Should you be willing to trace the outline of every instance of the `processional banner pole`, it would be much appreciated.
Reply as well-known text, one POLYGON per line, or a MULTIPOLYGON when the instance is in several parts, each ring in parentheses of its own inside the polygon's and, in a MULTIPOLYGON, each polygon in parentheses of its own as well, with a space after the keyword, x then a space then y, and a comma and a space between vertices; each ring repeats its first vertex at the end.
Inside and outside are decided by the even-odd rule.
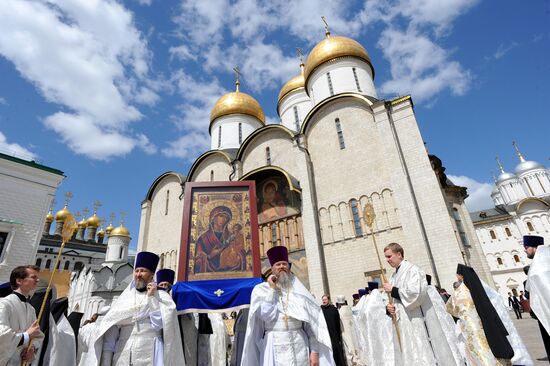
MULTIPOLYGON (((43 315, 48 298, 51 288, 54 276, 57 270, 63 250, 65 245, 72 237, 77 227, 76 221, 73 215, 69 213, 65 219, 63 224, 62 235, 62 243, 56 258, 55 264, 52 271, 50 275, 49 281, 46 289, 44 298, 41 305, 39 313, 36 320, 36 323, 39 324, 43 315)), ((32 339, 29 339, 29 344, 25 350, 25 354, 29 351, 32 346, 32 339)), ((21 365, 26 366, 28 365, 27 361, 22 360, 21 365)))
MULTIPOLYGON (((369 229, 373 240, 373 243, 380 269, 382 281, 383 283, 387 283, 388 281, 385 275, 385 273, 380 256, 375 237, 374 233, 373 228, 374 221, 376 216, 374 210, 372 203, 368 202, 365 205, 363 212, 363 219, 366 225, 369 229)), ((401 350, 401 340, 399 327, 397 321, 395 314, 391 315, 393 325, 394 325, 396 332, 399 345, 401 350)), ((393 299, 389 293, 387 293, 389 304, 393 304, 393 299)))

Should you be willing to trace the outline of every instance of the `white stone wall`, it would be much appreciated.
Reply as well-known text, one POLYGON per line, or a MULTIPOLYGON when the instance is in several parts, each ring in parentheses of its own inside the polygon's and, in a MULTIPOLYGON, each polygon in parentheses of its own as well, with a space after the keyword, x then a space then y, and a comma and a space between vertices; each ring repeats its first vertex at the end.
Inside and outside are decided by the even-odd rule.
POLYGON ((0 158, 0 217, 0 231, 9 233, 8 238, 0 257, 0 282, 9 282, 9 276, 14 267, 20 265, 33 264, 38 248, 48 210, 58 186, 64 177, 43 170, 0 158))
POLYGON ((377 98, 377 93, 374 84, 371 68, 367 63, 357 58, 347 57, 328 62, 320 66, 309 76, 307 88, 308 88, 308 93, 314 105, 335 94, 346 92, 356 92, 377 98), (361 91, 358 90, 353 73, 352 68, 355 68, 361 91), (333 90, 333 95, 330 92, 327 74, 329 72, 333 90))
MULTIPOLYGON (((140 225, 140 232, 138 246, 138 251, 148 250, 164 257, 174 252, 174 257, 176 257, 180 247, 183 213, 184 198, 179 198, 182 192, 182 189, 178 178, 172 175, 168 175, 160 182, 157 185, 150 201, 145 201, 142 205, 142 217, 140 225)), ((177 260, 163 261, 171 265, 163 268, 168 268, 177 269, 177 260)))

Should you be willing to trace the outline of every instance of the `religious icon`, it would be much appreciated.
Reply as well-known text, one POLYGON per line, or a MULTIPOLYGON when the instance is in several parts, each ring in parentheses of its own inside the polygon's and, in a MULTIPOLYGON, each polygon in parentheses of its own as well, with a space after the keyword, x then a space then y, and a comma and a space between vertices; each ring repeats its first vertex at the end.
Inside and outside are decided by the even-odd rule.
POLYGON ((180 280, 204 280, 211 279, 256 277, 255 272, 260 273, 259 256, 257 232, 257 221, 250 218, 257 217, 255 210, 255 194, 248 192, 254 187, 254 182, 229 182, 222 185, 218 183, 187 183, 190 187, 186 189, 186 208, 184 214, 184 222, 182 236, 182 252, 185 256, 185 267, 179 276, 180 280), (257 270, 253 260, 257 255, 257 270))
POLYGON ((260 223, 265 223, 289 216, 299 213, 299 209, 298 200, 295 193, 291 191, 285 178, 277 176, 268 178, 260 182, 258 210, 260 223))

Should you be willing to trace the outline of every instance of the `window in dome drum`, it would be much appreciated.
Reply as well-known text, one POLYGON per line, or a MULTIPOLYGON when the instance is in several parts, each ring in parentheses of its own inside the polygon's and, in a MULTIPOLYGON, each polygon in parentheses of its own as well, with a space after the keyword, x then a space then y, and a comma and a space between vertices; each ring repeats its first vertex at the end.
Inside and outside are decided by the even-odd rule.
POLYGON ((296 131, 299 131, 300 129, 300 122, 298 113, 298 109, 297 106, 294 106, 293 108, 294 112, 295 124, 296 131))
POLYGON ((330 72, 327 72, 326 74, 328 83, 329 91, 331 96, 335 94, 334 93, 331 77, 330 72))
POLYGON ((221 146, 221 134, 222 126, 219 126, 218 131, 218 148, 222 147, 221 146))
POLYGON ((242 123, 239 122, 238 126, 239 140, 239 144, 243 143, 242 142, 242 123))
POLYGON ((356 85, 357 90, 358 92, 362 92, 362 90, 361 90, 357 74, 356 69, 354 66, 352 69, 356 85))

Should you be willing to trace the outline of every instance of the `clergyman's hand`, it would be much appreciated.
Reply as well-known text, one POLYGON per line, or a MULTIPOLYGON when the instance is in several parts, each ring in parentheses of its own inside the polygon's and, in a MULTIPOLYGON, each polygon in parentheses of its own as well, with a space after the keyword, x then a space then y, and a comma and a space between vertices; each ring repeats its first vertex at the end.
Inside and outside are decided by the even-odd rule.
POLYGON ((154 296, 155 293, 157 289, 157 284, 153 282, 152 282, 147 285, 147 295, 150 296, 154 296))
POLYGON ((274 275, 270 275, 267 280, 267 281, 269 285, 272 289, 276 289, 277 287, 277 277, 274 275))
POLYGON ((310 366, 319 366, 319 354, 315 352, 311 352, 310 355, 310 366))
POLYGON ((383 284, 384 291, 387 293, 391 293, 393 287, 391 283, 387 282, 383 284))
POLYGON ((21 357, 22 361, 28 362, 30 363, 34 358, 34 348, 32 345, 30 348, 24 347, 23 351, 21 353, 21 357))
POLYGON ((396 311, 396 308, 394 304, 390 304, 386 305, 387 312, 391 315, 395 315, 396 311))
POLYGON ((32 324, 26 331, 30 338, 35 338, 39 336, 40 334, 40 327, 37 320, 35 320, 32 324))

